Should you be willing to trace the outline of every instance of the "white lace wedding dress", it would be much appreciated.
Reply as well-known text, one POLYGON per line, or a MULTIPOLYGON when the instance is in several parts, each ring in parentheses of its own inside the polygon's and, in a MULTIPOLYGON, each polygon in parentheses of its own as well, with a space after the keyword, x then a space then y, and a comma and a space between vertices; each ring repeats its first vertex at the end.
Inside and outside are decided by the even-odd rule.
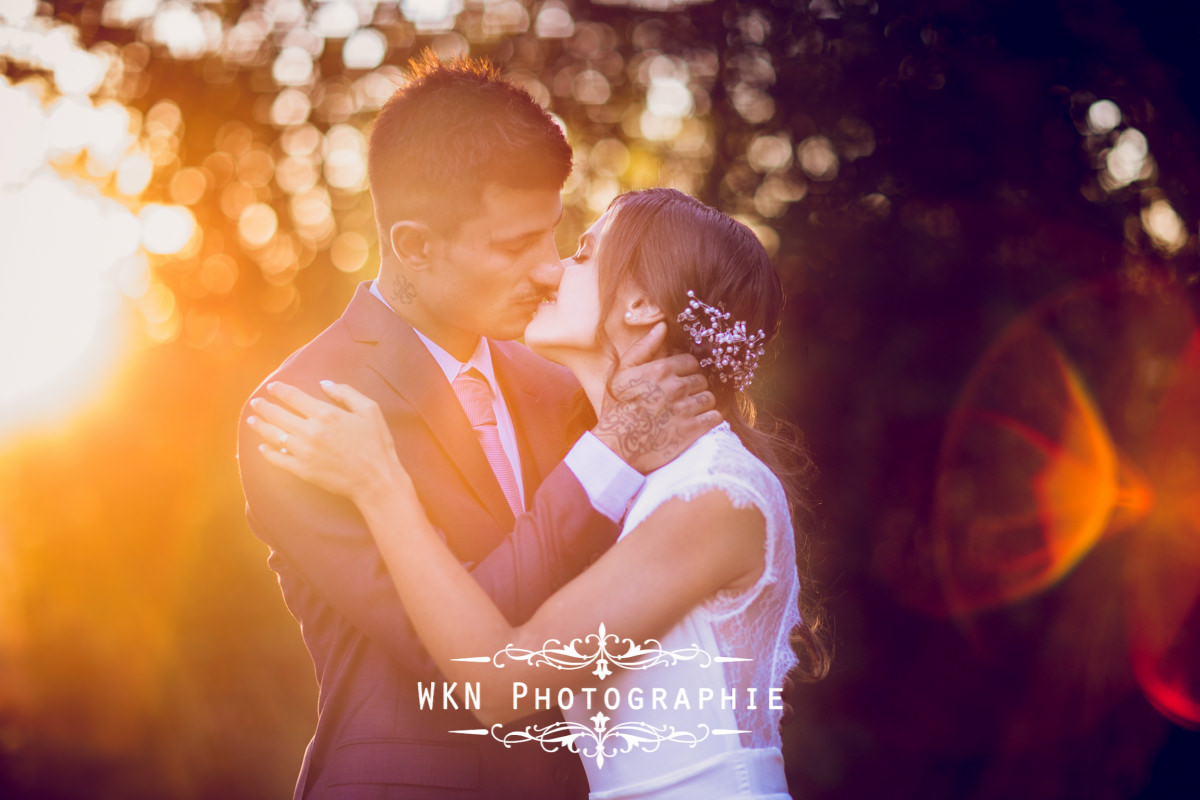
MULTIPOLYGON (((599 760, 581 752, 594 800, 683 800, 726 799, 788 800, 778 729, 780 709, 771 707, 771 688, 777 691, 795 658, 787 640, 790 629, 799 621, 793 533, 785 492, 775 475, 748 451, 726 423, 704 435, 676 460, 650 474, 627 515, 621 538, 627 535, 656 508, 671 498, 689 499, 714 489, 726 493, 736 506, 759 508, 766 521, 765 568, 757 583, 739 592, 720 592, 692 611, 659 641, 663 650, 686 654, 676 663, 661 663, 646 669, 628 669, 616 664, 612 675, 600 682, 588 709, 579 693, 563 715, 568 722, 609 731, 626 722, 634 735, 652 725, 657 731, 628 746, 625 738, 611 735, 606 742, 611 756, 599 760), (611 711, 600 700, 607 688, 616 687, 622 702, 611 711), (627 700, 640 695, 642 708, 635 710, 627 700), (664 704, 653 703, 656 688, 664 704), (595 719, 600 710, 608 719, 595 719), (746 660, 717 661, 718 657, 746 660), (656 742, 658 736, 676 736, 656 742)), ((625 647, 614 646, 608 651, 619 656, 625 647)))

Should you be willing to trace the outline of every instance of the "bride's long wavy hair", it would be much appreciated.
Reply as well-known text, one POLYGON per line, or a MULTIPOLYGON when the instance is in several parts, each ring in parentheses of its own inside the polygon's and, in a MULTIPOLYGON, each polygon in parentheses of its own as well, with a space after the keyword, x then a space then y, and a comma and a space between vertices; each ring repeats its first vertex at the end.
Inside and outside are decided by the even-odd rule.
MULTIPOLYGON (((748 227, 676 190, 659 188, 625 193, 610 205, 611 220, 605 232, 600 254, 599 284, 602 321, 610 317, 622 286, 637 285, 664 313, 668 327, 667 346, 674 352, 692 352, 700 361, 709 355, 707 343, 696 345, 675 318, 687 306, 689 290, 710 306, 720 305, 751 332, 764 331, 768 345, 779 329, 784 298, 780 280, 759 240, 748 227)), ((747 448, 779 477, 786 490, 796 529, 806 528, 813 515, 808 489, 816 470, 801 441, 799 431, 793 426, 758 412, 749 394, 719 380, 709 367, 705 371, 718 408, 747 448)), ((815 682, 828 674, 832 651, 823 612, 815 597, 815 586, 808 571, 806 537, 797 542, 797 565, 802 585, 800 600, 801 623, 791 633, 791 643, 800 660, 802 677, 815 682)), ((601 341, 611 349, 601 326, 601 341)))

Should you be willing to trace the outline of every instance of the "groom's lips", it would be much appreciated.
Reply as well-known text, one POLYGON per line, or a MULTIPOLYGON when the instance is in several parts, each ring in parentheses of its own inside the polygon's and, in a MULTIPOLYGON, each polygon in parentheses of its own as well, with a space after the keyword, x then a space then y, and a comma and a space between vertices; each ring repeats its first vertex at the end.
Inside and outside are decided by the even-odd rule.
POLYGON ((546 303, 546 296, 542 295, 537 295, 525 298, 516 301, 514 307, 520 309, 520 313, 530 319, 536 315, 538 310, 546 303))
POLYGON ((531 307, 534 312, 544 305, 553 305, 557 299, 557 292, 551 292, 547 294, 536 296, 526 300, 521 301, 521 305, 531 307))

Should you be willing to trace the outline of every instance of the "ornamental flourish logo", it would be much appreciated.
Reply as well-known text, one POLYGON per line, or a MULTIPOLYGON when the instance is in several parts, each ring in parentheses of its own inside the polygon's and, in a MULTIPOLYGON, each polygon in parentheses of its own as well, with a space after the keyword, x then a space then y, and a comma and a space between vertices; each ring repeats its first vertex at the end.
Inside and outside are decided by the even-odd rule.
MULTIPOLYGON (((493 725, 490 734, 508 747, 517 742, 537 741, 547 753, 564 747, 584 758, 593 758, 601 770, 606 759, 621 753, 627 753, 636 748, 653 753, 663 742, 678 742, 693 747, 711 735, 731 735, 741 733, 737 730, 711 729, 701 724, 702 732, 678 731, 672 726, 655 726, 640 722, 625 722, 606 729, 609 718, 601 711, 589 719, 594 727, 572 722, 560 722, 545 726, 527 726, 524 730, 512 731, 500 735, 497 731, 500 725, 493 725)), ((475 731, 456 731, 456 733, 466 733, 475 731)))
POLYGON ((661 664, 674 665, 684 661, 698 661, 701 666, 707 667, 713 663, 751 660, 743 658, 713 656, 695 644, 678 650, 664 650, 658 640, 650 639, 639 645, 629 638, 623 639, 606 631, 605 625, 600 623, 598 633, 575 639, 565 646, 557 639, 548 640, 540 650, 526 650, 509 645, 492 656, 452 659, 458 661, 489 662, 499 668, 504 668, 506 660, 526 663, 533 667, 548 666, 561 670, 578 670, 596 664, 592 673, 602 681, 612 675, 610 664, 624 670, 645 670, 661 664), (614 648, 626 647, 621 655, 610 651, 610 646, 614 648), (593 652, 585 652, 588 644, 594 644, 593 652))
MULTIPOLYGON (((564 643, 557 639, 547 640, 540 650, 529 650, 509 645, 492 655, 459 658, 455 661, 488 663, 501 670, 519 662, 534 668, 548 667, 557 670, 588 670, 602 683, 621 670, 631 671, 674 666, 690 661, 702 669, 730 662, 747 662, 753 659, 715 655, 695 644, 675 650, 664 649, 659 641, 651 638, 640 643, 608 632, 602 623, 596 633, 564 643)), ((588 719, 591 726, 573 721, 561 721, 546 725, 528 725, 521 729, 505 731, 499 722, 491 727, 450 731, 462 735, 489 736, 509 747, 522 743, 537 742, 546 753, 564 749, 596 762, 597 769, 602 769, 606 760, 636 750, 652 753, 668 742, 693 747, 711 737, 737 735, 750 732, 737 729, 717 728, 701 722, 691 731, 666 724, 656 725, 636 720, 620 721, 610 727, 611 717, 601 709, 588 719)), ((611 686, 603 691, 603 707, 612 712, 624 706, 636 712, 648 704, 654 709, 688 708, 718 701, 714 690, 702 687, 694 697, 685 688, 679 688, 671 705, 666 687, 650 689, 651 697, 645 699, 643 687, 630 688, 623 697, 617 688, 611 686)), ((582 694, 590 711, 597 687, 587 687, 574 691, 564 688, 559 691, 557 706, 568 710, 582 694)), ((464 686, 466 709, 479 708, 480 684, 464 686)), ((433 707, 434 685, 418 686, 422 708, 433 707)), ((529 687, 523 682, 513 681, 513 708, 518 709, 518 701, 528 695, 529 687)), ((552 707, 549 690, 536 692, 536 710, 552 707)), ((443 686, 443 707, 459 707, 450 696, 456 686, 443 686)), ((736 691, 723 691, 719 703, 736 708, 736 691)), ((778 689, 770 689, 770 708, 782 708, 778 689)), ((756 689, 749 689, 749 708, 756 709, 756 689)))

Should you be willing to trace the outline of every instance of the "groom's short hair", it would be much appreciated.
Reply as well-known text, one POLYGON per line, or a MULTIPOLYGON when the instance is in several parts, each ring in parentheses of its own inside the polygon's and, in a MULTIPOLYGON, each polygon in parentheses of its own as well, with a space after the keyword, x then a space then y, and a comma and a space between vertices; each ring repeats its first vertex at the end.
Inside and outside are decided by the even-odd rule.
POLYGON ((408 81, 385 103, 370 132, 368 155, 369 184, 382 237, 393 222, 406 219, 422 221, 444 235, 453 235, 462 221, 471 217, 485 185, 495 183, 513 188, 561 189, 571 171, 572 153, 558 124, 527 92, 501 78, 498 70, 485 60, 461 59, 443 63, 428 51, 411 63, 408 81))

